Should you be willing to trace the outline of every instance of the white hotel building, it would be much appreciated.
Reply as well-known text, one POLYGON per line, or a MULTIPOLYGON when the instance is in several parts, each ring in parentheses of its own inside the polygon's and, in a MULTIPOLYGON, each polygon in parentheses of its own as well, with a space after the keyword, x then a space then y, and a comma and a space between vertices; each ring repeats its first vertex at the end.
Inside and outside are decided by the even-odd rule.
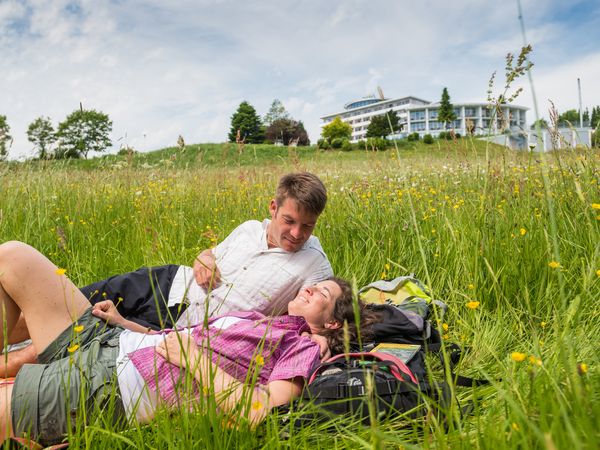
MULTIPOLYGON (((338 116, 353 127, 351 142, 356 142, 366 138, 367 129, 373 117, 394 110, 399 117, 401 128, 400 132, 391 136, 392 139, 405 137, 409 134, 416 132, 422 137, 426 134, 430 134, 435 137, 444 130, 444 123, 437 120, 438 114, 439 102, 434 103, 412 96, 394 99, 377 98, 373 96, 360 99, 346 104, 343 111, 338 112, 321 117, 323 127, 338 116)), ((488 103, 453 103, 456 120, 448 124, 448 128, 464 136, 469 131, 476 135, 498 134, 508 130, 514 135, 522 135, 526 128, 526 114, 527 108, 513 104, 501 105, 502 115, 501 120, 497 117, 492 121, 493 112, 488 103)))

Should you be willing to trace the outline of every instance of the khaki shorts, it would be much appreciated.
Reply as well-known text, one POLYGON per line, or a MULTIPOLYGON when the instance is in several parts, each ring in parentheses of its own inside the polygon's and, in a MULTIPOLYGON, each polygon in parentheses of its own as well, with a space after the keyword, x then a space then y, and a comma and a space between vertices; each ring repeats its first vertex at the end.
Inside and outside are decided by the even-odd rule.
POLYGON ((18 373, 14 384, 11 404, 13 429, 16 436, 26 435, 44 445, 49 445, 62 441, 68 429, 72 431, 84 423, 78 423, 78 417, 93 418, 95 410, 102 411, 114 422, 124 419, 125 415, 119 393, 116 372, 116 361, 119 349, 119 336, 123 329, 106 326, 100 319, 91 315, 90 307, 77 322, 65 330, 38 356, 39 364, 26 364, 18 373))

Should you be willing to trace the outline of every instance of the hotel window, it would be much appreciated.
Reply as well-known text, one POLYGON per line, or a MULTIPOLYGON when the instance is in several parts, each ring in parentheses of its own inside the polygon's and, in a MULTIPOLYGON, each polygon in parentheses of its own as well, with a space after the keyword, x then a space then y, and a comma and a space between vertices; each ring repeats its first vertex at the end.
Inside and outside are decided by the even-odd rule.
POLYGON ((425 120, 425 111, 411 111, 410 116, 412 122, 412 120, 416 121, 421 120, 425 120))
POLYGON ((465 117, 475 117, 476 113, 476 112, 475 108, 465 108, 465 117))
POLYGON ((437 119, 438 117, 438 110, 430 110, 429 113, 429 119, 437 119))

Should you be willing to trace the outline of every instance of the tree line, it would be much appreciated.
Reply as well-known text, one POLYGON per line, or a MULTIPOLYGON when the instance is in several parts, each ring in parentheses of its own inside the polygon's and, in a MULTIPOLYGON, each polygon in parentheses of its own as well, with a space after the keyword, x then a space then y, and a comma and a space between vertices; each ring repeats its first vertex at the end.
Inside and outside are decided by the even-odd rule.
MULTIPOLYGON (((112 122, 106 114, 92 109, 88 110, 84 109, 81 107, 70 114, 54 128, 49 117, 41 116, 29 124, 27 132, 28 140, 33 144, 36 157, 40 159, 87 158, 89 151, 102 152, 112 145, 109 135, 112 130, 112 122)), ((6 159, 12 142, 12 136, 10 136, 10 128, 5 115, 0 115, 0 159, 6 159)))
POLYGON ((263 118, 258 115, 254 107, 246 101, 242 102, 231 118, 231 124, 228 139, 231 142, 244 143, 264 143, 288 145, 296 145, 303 146, 310 145, 310 140, 302 122, 291 118, 289 114, 280 100, 275 99, 272 103, 270 108, 263 118))

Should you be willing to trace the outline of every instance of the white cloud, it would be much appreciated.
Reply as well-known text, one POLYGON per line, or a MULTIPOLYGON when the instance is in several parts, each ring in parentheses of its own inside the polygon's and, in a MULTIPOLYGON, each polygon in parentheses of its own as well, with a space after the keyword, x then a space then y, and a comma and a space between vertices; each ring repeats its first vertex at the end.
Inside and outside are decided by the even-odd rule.
MULTIPOLYGON (((378 0, 286 1, 184 0, 134 0, 109 2, 60 0, 4 0, 0 5, 0 72, 4 74, 0 89, 0 114, 7 115, 14 141, 13 156, 31 151, 25 135, 28 124, 40 115, 50 116, 55 124, 83 103, 84 107, 98 109, 110 115, 114 123, 113 138, 122 143, 126 134, 128 143, 144 151, 174 144, 180 133, 188 143, 225 140, 230 118, 240 101, 247 99, 263 116, 274 98, 280 98, 293 117, 304 122, 313 141, 319 137, 320 116, 340 110, 345 103, 367 94, 375 94, 379 84, 387 97, 412 95, 436 101, 446 85, 454 101, 484 100, 489 77, 495 69, 502 75, 506 52, 518 52, 522 41, 516 5, 478 0, 458 2, 435 1, 406 3, 378 0)), ((559 108, 570 104, 577 76, 582 79, 585 104, 592 106, 600 103, 594 96, 592 80, 600 79, 596 52, 574 42, 597 42, 600 38, 597 28, 599 7, 588 1, 570 5, 556 0, 522 0, 528 38, 534 45, 534 79, 539 98, 555 97, 559 108), (588 9, 589 13, 577 16, 577 27, 570 20, 571 8, 588 9)), ((527 88, 520 102, 530 107, 531 94, 527 88)))

